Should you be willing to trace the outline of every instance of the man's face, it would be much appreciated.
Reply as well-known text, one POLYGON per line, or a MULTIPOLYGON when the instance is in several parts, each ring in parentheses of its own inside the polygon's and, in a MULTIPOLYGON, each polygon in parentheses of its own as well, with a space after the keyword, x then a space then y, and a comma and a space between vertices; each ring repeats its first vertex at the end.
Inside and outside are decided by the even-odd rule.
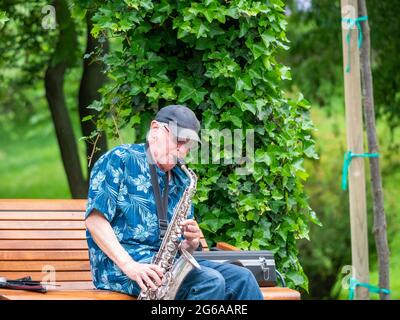
POLYGON ((164 171, 168 171, 172 169, 176 164, 178 158, 182 159, 186 157, 190 150, 190 141, 185 140, 181 141, 175 136, 173 134, 168 125, 154 121, 153 121, 151 125, 151 130, 149 144, 152 144, 152 148, 154 153, 154 159, 157 163, 164 171))

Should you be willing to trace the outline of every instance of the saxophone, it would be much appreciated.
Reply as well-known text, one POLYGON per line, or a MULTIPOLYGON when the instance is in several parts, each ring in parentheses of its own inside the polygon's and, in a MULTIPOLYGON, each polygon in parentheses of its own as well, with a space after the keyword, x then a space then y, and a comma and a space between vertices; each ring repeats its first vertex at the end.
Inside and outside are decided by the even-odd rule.
POLYGON ((141 291, 137 300, 174 300, 179 289, 183 281, 189 272, 195 268, 200 270, 200 266, 190 253, 184 249, 180 248, 182 232, 181 224, 186 220, 189 211, 191 207, 191 200, 196 190, 197 177, 193 171, 184 164, 183 160, 178 159, 178 164, 191 181, 184 191, 183 195, 174 209, 173 216, 169 224, 158 253, 155 256, 152 263, 158 265, 162 270, 164 274, 162 280, 162 284, 155 290, 149 289, 145 291, 141 291), (181 256, 175 261, 178 251, 180 251, 181 256))

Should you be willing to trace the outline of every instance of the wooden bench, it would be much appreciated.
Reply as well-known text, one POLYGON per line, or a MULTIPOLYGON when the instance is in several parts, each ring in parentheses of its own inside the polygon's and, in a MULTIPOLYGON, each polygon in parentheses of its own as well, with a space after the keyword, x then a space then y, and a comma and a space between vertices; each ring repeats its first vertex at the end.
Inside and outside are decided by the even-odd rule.
MULTIPOLYGON (((20 290, 0 289, 0 299, 20 300, 25 299, 42 299, 107 300, 134 300, 135 297, 120 293, 95 289, 92 282, 85 230, 84 216, 86 200, 36 200, 0 199, 0 276, 12 280, 28 276, 37 281, 50 282, 58 286, 49 287, 47 293, 42 293, 20 290)), ((300 299, 299 292, 286 288, 272 287, 262 289, 265 299, 300 299)), ((204 250, 208 250, 206 241, 203 237, 202 242, 204 250)))

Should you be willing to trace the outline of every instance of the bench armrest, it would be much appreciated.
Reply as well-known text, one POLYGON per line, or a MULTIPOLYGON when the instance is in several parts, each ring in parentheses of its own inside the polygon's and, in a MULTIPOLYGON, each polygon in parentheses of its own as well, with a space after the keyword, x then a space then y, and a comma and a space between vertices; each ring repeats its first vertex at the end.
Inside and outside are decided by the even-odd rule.
POLYGON ((225 242, 219 242, 216 244, 216 248, 222 250, 235 251, 239 251, 240 249, 232 245, 225 242))

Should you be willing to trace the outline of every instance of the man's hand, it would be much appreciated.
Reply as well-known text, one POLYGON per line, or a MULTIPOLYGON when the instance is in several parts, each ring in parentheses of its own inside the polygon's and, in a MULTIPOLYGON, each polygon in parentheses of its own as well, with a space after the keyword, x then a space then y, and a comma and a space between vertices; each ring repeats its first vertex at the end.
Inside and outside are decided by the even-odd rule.
POLYGON ((183 231, 183 235, 186 239, 182 242, 181 247, 182 248, 190 252, 190 253, 197 249, 199 245, 200 241, 201 232, 199 227, 196 221, 192 219, 187 219, 189 220, 185 220, 182 224, 183 231))
POLYGON ((152 264, 139 263, 134 261, 130 261, 123 266, 122 271, 131 279, 137 282, 141 289, 145 291, 149 288, 155 290, 161 285, 161 280, 163 276, 163 272, 159 266, 152 264))
POLYGON ((109 222, 105 218, 103 214, 95 210, 94 210, 85 221, 87 229, 88 229, 96 243, 107 256, 131 279, 137 282, 140 287, 144 290, 147 290, 148 288, 155 289, 161 284, 161 279, 163 276, 163 272, 158 266, 150 264, 144 264, 134 261, 128 253, 119 242, 109 222))

